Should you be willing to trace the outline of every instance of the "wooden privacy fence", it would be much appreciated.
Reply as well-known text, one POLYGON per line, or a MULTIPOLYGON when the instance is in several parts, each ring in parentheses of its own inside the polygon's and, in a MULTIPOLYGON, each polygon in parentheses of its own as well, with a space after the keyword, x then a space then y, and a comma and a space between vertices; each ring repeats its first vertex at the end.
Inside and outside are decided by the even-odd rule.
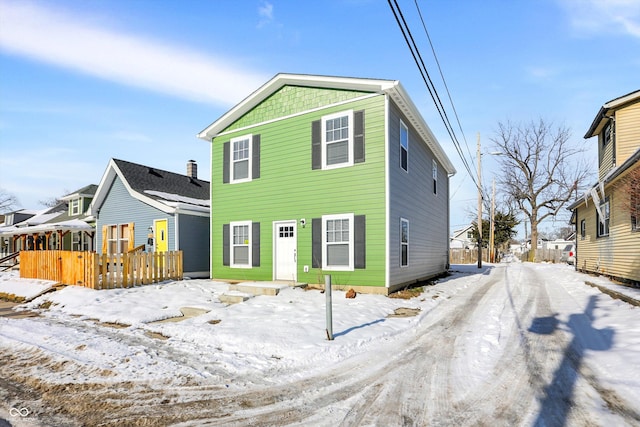
MULTIPOLYGON (((470 264, 477 263, 478 257, 477 249, 452 248, 450 251, 450 264, 470 264)), ((482 255, 483 262, 488 262, 489 256, 489 251, 483 248, 482 255)))
POLYGON ((94 289, 106 289, 136 286, 160 282, 166 280, 183 280, 183 264, 182 251, 154 252, 147 253, 139 251, 121 254, 99 254, 92 252, 68 251, 51 250, 53 251, 21 251, 20 256, 20 278, 33 278, 57 281, 64 284, 82 286, 94 289))

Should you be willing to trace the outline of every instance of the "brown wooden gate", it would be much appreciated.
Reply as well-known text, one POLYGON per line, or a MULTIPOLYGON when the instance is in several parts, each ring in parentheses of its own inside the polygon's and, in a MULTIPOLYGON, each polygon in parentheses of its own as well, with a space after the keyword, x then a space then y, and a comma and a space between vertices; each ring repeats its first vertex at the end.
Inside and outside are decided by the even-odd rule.
POLYGON ((20 270, 20 276, 24 278, 36 278, 46 280, 51 280, 66 284, 92 287, 90 281, 91 273, 94 269, 93 252, 49 250, 47 251, 22 251, 20 254, 21 261, 20 270))

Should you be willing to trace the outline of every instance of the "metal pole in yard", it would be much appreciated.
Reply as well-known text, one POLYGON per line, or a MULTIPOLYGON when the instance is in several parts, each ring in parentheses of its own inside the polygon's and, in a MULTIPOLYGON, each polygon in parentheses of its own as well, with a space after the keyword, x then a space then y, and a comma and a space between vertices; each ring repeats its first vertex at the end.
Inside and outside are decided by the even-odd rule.
POLYGON ((326 331, 328 340, 333 340, 332 321, 332 300, 331 279, 331 275, 325 275, 325 285, 326 307, 326 326, 327 324, 326 331))
POLYGON ((480 268, 482 267, 482 237, 483 239, 482 230, 482 190, 481 167, 481 151, 480 134, 478 131, 477 138, 477 158, 478 166, 477 164, 478 192, 478 218, 477 223, 478 235, 477 244, 478 254, 477 267, 480 268))

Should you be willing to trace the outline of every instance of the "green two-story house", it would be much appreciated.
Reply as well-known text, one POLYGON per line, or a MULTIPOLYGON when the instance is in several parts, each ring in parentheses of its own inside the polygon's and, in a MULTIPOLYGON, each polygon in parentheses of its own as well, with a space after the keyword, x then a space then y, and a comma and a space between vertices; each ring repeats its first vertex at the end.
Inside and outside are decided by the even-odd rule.
POLYGON ((198 134, 199 138, 211 142, 212 167, 211 192, 211 277, 218 279, 323 283, 325 274, 331 274, 333 285, 363 292, 386 294, 406 285, 441 274, 448 269, 449 177, 455 173, 454 167, 399 81, 305 75, 279 74, 198 134))

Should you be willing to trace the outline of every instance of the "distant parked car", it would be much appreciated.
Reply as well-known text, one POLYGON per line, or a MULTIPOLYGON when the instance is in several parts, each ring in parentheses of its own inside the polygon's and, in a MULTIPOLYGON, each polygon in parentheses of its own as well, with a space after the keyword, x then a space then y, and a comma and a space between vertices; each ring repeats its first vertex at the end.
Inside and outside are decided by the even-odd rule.
POLYGON ((564 247, 560 260, 562 262, 566 262, 572 266, 575 262, 575 245, 573 244, 569 244, 564 247))

